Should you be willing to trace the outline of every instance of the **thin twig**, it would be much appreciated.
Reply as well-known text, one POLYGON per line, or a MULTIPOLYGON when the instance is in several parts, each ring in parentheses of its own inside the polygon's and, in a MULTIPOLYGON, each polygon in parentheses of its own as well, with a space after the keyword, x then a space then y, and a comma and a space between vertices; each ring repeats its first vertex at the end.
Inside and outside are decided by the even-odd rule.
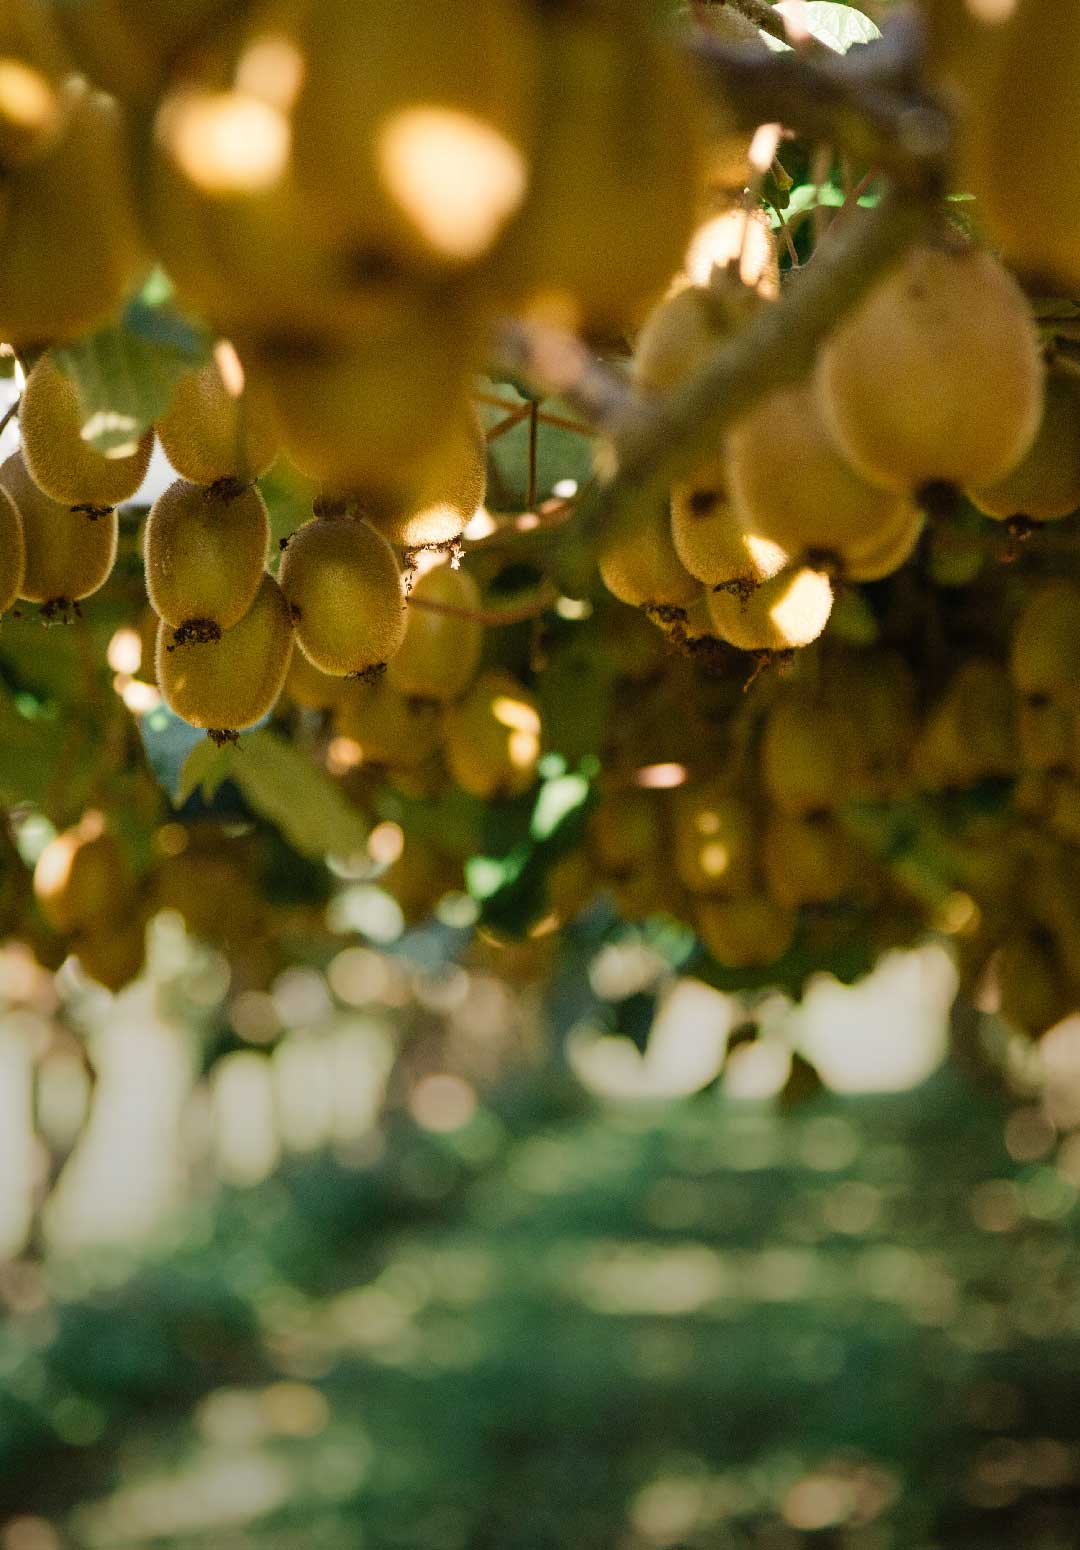
POLYGON ((18 415, 21 404, 21 394, 8 408, 0 419, 0 435, 4 431, 11 422, 18 415))
POLYGON ((602 428, 614 424, 628 411, 634 397, 624 374, 615 367, 596 356, 575 336, 563 331, 514 319, 503 319, 499 325, 492 345, 500 370, 539 385, 546 392, 565 398, 590 426, 602 428))

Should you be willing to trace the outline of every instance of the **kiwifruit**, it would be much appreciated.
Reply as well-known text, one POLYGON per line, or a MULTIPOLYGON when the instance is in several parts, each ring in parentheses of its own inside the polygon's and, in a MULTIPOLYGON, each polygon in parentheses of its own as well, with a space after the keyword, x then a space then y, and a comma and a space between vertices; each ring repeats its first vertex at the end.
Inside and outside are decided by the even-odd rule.
POLYGON ((477 679, 463 698, 446 709, 444 755, 450 773, 463 790, 482 801, 520 796, 532 786, 541 749, 541 721, 537 703, 532 693, 505 671, 489 671, 477 679))
POLYGON ((6 488, 0 485, 0 614, 6 612, 21 594, 24 584, 26 560, 25 538, 20 514, 6 488))
POLYGON ((0 166, 7 168, 23 164, 45 154, 56 142, 65 126, 68 103, 62 86, 72 67, 57 35, 47 7, 38 0, 8 0, 0 17, 0 166))
POLYGON ((605 793, 590 817, 588 828, 588 851, 599 869, 610 877, 628 877, 655 866, 663 838, 661 815, 656 797, 644 791, 632 789, 626 791, 618 790, 605 793))
POLYGON ((825 696, 812 696, 804 692, 788 692, 775 701, 767 713, 762 732, 760 752, 762 782, 769 799, 784 811, 799 815, 833 810, 849 799, 859 731, 840 704, 825 696))
POLYGON ((809 644, 823 633, 832 609, 833 591, 828 576, 819 570, 808 567, 788 567, 761 584, 746 598, 727 591, 712 592, 708 599, 710 615, 717 635, 742 650, 780 652, 799 648, 809 644))
POLYGON ((1058 579, 1037 587, 1028 595, 1014 633, 1010 663, 1012 680, 1021 693, 1027 696, 1044 696, 1072 705, 1077 705, 1080 680, 1080 586, 1068 579, 1058 579))
POLYGON ((971 487, 993 484, 1011 471, 1034 442, 1042 408, 1043 370, 1032 313, 1016 282, 990 254, 973 250, 923 246, 911 250, 831 337, 818 360, 817 385, 824 416, 843 453, 866 479, 890 489, 914 494, 941 482, 971 487))
POLYGON ((731 900, 702 899, 695 907, 694 922, 697 935, 718 963, 730 969, 764 968, 776 962, 790 947, 795 935, 797 916, 792 908, 759 894, 731 900))
POLYGON ((458 538, 484 499, 486 488, 486 440, 478 418, 471 407, 447 428, 443 447, 433 459, 419 496, 411 509, 394 509, 372 515, 372 522, 389 542, 409 551, 449 544, 458 538))
POLYGON ((156 653, 157 681, 167 705, 188 724, 217 733, 232 733, 254 725, 273 708, 284 683, 294 640, 290 608, 275 579, 266 573, 248 614, 213 642, 175 642, 173 629, 163 621, 159 626, 156 653))
POLYGON ((851 539, 840 558, 839 573, 845 581, 857 583, 866 583, 882 579, 900 569, 913 555, 926 526, 926 515, 911 502, 902 501, 886 526, 860 540, 851 539))
POLYGON ((63 134, 47 154, 7 174, 0 222, 0 336, 17 348, 76 337, 105 323, 137 281, 145 263, 132 204, 127 152, 117 105, 74 78, 63 87, 70 109, 63 134))
POLYGON ((333 708, 335 731, 359 745, 365 764, 385 765, 397 769, 415 769, 432 756, 440 745, 442 734, 441 707, 430 699, 421 700, 405 696, 383 676, 372 682, 351 682, 342 685, 338 699, 333 708))
POLYGON ((684 284, 681 288, 669 293, 649 314, 636 339, 633 372, 635 383, 643 390, 662 393, 669 392, 708 363, 731 330, 731 320, 723 293, 707 286, 684 284))
POLYGON ((143 910, 135 907, 128 916, 105 928, 95 927, 79 933, 73 945, 80 966, 85 974, 99 985, 115 994, 134 981, 142 970, 145 960, 146 915, 143 910))
POLYGON ((774 810, 767 816, 762 841, 762 860, 769 897, 780 906, 791 909, 836 902, 854 890, 860 881, 860 869, 854 846, 836 818, 828 815, 797 816, 774 810))
POLYGON ((151 508, 144 531, 144 555, 147 592, 153 608, 162 620, 191 639, 214 639, 237 624, 249 610, 262 583, 270 539, 270 522, 266 505, 256 487, 228 489, 217 486, 204 487, 179 478, 162 493, 151 508))
POLYGON ((155 910, 170 910, 180 914, 190 934, 212 943, 236 947, 258 938, 264 930, 264 905, 247 873, 235 858, 228 854, 214 854, 199 845, 167 857, 159 864, 154 875, 152 899, 155 910))
POLYGON ((405 637, 406 622, 401 573, 388 542, 367 523, 352 516, 314 518, 291 536, 283 554, 278 578, 295 620, 297 644, 313 664, 324 672, 339 677, 368 673, 385 665, 398 652, 405 637))
POLYGON ((215 358, 200 367, 188 369, 176 380, 168 406, 156 425, 157 435, 173 469, 185 480, 208 486, 227 480, 245 483, 260 479, 275 461, 278 451, 277 433, 267 402, 247 385, 238 394, 229 390, 215 358))
POLYGON ((524 308, 610 333, 635 324, 679 267, 692 227, 703 155, 703 117, 693 76, 639 8, 623 9, 616 25, 589 7, 565 6, 552 10, 546 20, 543 65, 546 92, 541 133, 545 154, 535 160, 524 210, 508 237, 507 271, 523 294, 524 308))
POLYGON ((578 849, 560 857, 547 872, 545 879, 549 909, 561 923, 573 920, 586 909, 600 886, 594 865, 586 851, 578 849))
POLYGON ((403 30, 397 0, 368 0, 360 9, 350 0, 324 0, 301 16, 298 38, 306 69, 293 114, 295 166, 299 182, 326 230, 343 241, 400 255, 409 265, 457 266, 475 263, 492 245, 521 202, 529 175, 538 104, 536 86, 540 39, 532 11, 513 0, 476 0, 465 27, 456 0, 429 0, 403 30))
POLYGON ((338 703, 344 688, 343 680, 323 673, 312 664, 302 652, 294 651, 291 656, 283 693, 297 705, 304 709, 316 711, 332 710, 338 703))
POLYGON ((18 510, 25 542, 25 567, 19 596, 26 601, 54 606, 58 611, 96 592, 106 582, 115 561, 118 541, 118 523, 115 511, 100 515, 86 514, 51 500, 32 480, 20 450, 0 465, 0 484, 18 510))
POLYGON ((431 916, 439 902, 447 893, 463 891, 462 866, 428 839, 410 836, 398 858, 378 880, 378 887, 391 896, 399 905, 406 924, 413 925, 420 924, 431 916))
POLYGON ((480 590, 472 575, 462 568, 455 569, 447 562, 421 573, 413 585, 409 598, 406 630, 401 647, 389 663, 388 680, 401 694, 438 700, 453 700, 465 691, 477 668, 483 640, 483 626, 472 617, 481 605, 480 590), (428 602, 463 613, 443 612, 427 607, 428 602))
POLYGON ((123 919, 134 905, 135 885, 128 860, 116 836, 107 829, 104 815, 98 810, 88 811, 76 826, 61 833, 46 846, 39 857, 34 872, 34 894, 43 915, 52 928, 65 933, 108 929, 123 919))
POLYGON ((896 652, 871 651, 842 653, 830 659, 825 687, 827 700, 838 708, 844 725, 849 729, 847 739, 852 762, 844 777, 849 790, 856 799, 875 801, 893 800, 907 792, 911 784, 910 759, 918 728, 915 680, 904 658, 896 652))
POLYGON ((671 537, 677 557, 686 570, 699 581, 710 587, 722 586, 746 591, 775 576, 788 562, 789 556, 779 545, 743 525, 735 514, 726 496, 723 483, 725 472, 719 468, 711 472, 702 469, 693 483, 674 487, 671 498, 671 537))
POLYGON ((1080 507, 1080 373, 1068 365, 1051 366, 1047 373, 1043 413, 1039 430, 1031 449, 1006 478, 995 485, 967 491, 971 500, 984 514, 1001 519, 1021 516, 1040 522, 1070 515, 1080 507))
POLYGON ((672 528, 665 502, 654 500, 630 503, 615 515, 600 538, 597 555, 600 573, 606 587, 620 601, 635 607, 685 607, 700 594, 701 585, 682 564, 672 542, 672 528))
POLYGON ((854 470, 838 448, 822 416, 812 384, 804 383, 772 392, 734 425, 728 439, 728 474, 731 504, 743 528, 772 540, 793 557, 815 552, 827 553, 844 562, 850 549, 858 554, 893 530, 900 515, 909 516, 904 497, 868 483, 854 470))
POLYGON ((721 779, 680 788, 676 795, 673 820, 674 856, 675 871, 682 885, 692 893, 721 898, 752 893, 757 849, 757 828, 751 807, 743 798, 733 795, 721 779))
POLYGON ((105 510, 132 499, 144 480, 154 445, 153 429, 143 433, 133 451, 120 456, 105 456, 93 446, 84 434, 85 418, 75 381, 47 353, 40 357, 28 376, 20 403, 19 423, 23 455, 33 480, 51 499, 71 506, 105 510))
POLYGON ((930 789, 972 787, 989 778, 1015 775, 1018 767, 1015 696, 999 665, 988 657, 972 656, 963 661, 952 675, 940 700, 926 719, 915 749, 914 766, 918 779, 930 789))

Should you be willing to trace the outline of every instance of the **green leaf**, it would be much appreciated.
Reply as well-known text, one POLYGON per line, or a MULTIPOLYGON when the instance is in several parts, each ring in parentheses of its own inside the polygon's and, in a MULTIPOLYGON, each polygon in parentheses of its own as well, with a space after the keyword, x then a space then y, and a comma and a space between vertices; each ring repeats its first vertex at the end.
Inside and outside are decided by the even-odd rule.
POLYGON ((83 414, 83 436, 103 454, 123 455, 165 411, 174 386, 181 373, 208 358, 209 340, 177 311, 167 298, 154 301, 146 291, 129 305, 121 321, 72 344, 55 347, 53 354, 57 363, 75 382, 83 414))
POLYGON ((251 808, 273 823, 300 854, 316 860, 329 855, 349 856, 365 848, 370 827, 327 773, 306 754, 269 729, 252 731, 228 752, 232 755, 222 770, 217 764, 205 766, 218 783, 227 776, 240 788, 251 808))
MULTIPOLYGON (((810 0, 800 8, 800 20, 814 38, 825 46, 841 54, 845 53, 855 44, 865 44, 881 37, 880 30, 872 20, 854 7, 834 0, 810 0)), ((766 44, 775 49, 782 49, 788 46, 768 35, 762 34, 766 44)), ((776 8, 783 13, 783 4, 776 8)))
POLYGON ((233 745, 218 747, 208 738, 202 737, 189 752, 181 767, 173 800, 177 807, 183 806, 196 791, 200 789, 207 802, 211 802, 223 782, 235 773, 234 768, 236 750, 233 745))

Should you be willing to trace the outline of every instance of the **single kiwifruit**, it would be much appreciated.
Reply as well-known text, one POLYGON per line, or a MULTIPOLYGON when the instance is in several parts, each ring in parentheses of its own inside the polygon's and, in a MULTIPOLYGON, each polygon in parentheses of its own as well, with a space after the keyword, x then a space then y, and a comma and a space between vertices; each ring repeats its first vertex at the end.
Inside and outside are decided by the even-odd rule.
POLYGON ((702 469, 693 483, 676 486, 672 491, 670 529, 675 551, 685 570, 709 587, 730 587, 737 591, 747 591, 776 575, 789 561, 788 553, 772 540, 744 526, 735 513, 724 492, 724 471, 718 468, 711 473, 702 469))
POLYGON ((731 318, 722 292, 707 286, 685 284, 670 294, 650 313, 636 339, 633 366, 634 381, 642 390, 661 393, 670 391, 709 362, 731 330, 731 318))
POLYGON ((419 576, 413 585, 408 602, 406 630, 402 645, 388 666, 388 680, 401 694, 438 700, 454 700, 465 691, 475 674, 483 642, 483 625, 474 617, 481 605, 480 590, 472 574, 443 562, 419 576))
POLYGON ((854 890, 860 880, 860 868, 854 846, 837 819, 829 815, 798 816, 772 810, 765 821, 761 855, 769 897, 778 905, 790 909, 835 902, 854 890))
POLYGON ((698 937, 717 962, 730 969, 764 968, 776 962, 790 947, 795 935, 797 917, 794 909, 765 896, 756 895, 730 900, 703 899, 696 905, 694 922, 698 937))
POLYGON ((1013 691, 999 664, 988 657, 972 656, 963 661, 950 677, 943 693, 925 722, 914 752, 914 769, 921 783, 929 789, 970 788, 990 778, 1011 776, 1017 772, 1019 761, 1016 724, 1016 703, 1013 691))
POLYGON ((25 541, 22 522, 19 512, 6 488, 0 485, 0 614, 6 612, 21 594, 24 586, 26 559, 25 541))
POLYGON ((834 810, 849 800, 859 731, 846 714, 843 706, 829 697, 796 691, 783 694, 770 706, 763 726, 760 755, 762 782, 770 801, 786 812, 798 815, 834 810))
POLYGON ((606 587, 620 601, 635 607, 685 607, 701 594, 701 583, 688 572, 675 550, 666 503, 654 500, 642 503, 631 502, 611 520, 601 538, 597 556, 600 573, 606 587))
POLYGON ((812 385, 805 383, 772 392, 734 425, 728 440, 728 477, 732 507, 743 528, 773 541, 794 557, 816 552, 835 555, 842 564, 850 549, 858 552, 891 530, 906 506, 904 497, 868 483, 851 466, 837 446, 821 414, 812 385))
POLYGON ((386 540, 367 523, 351 516, 316 517, 291 535, 282 557, 278 578, 295 620, 297 643, 310 661, 324 672, 339 677, 364 674, 385 665, 402 646, 406 625, 402 579, 394 554, 386 540))
POLYGON ((284 685, 293 643, 292 619, 288 603, 274 578, 266 573, 248 614, 216 641, 175 643, 173 629, 163 621, 159 626, 156 651, 157 682, 168 705, 189 724, 220 734, 236 732, 253 725, 271 711, 284 685))
POLYGON ((20 450, 7 459, 0 468, 0 484, 18 510, 25 542, 25 566, 19 596, 27 601, 51 606, 59 611, 97 591, 107 579, 117 556, 118 524, 115 511, 97 515, 76 511, 47 497, 32 480, 20 450))
POLYGON ((479 420, 471 407, 448 427, 442 448, 434 457, 424 480, 424 486, 412 509, 373 514, 372 522, 389 542, 407 550, 416 550, 450 544, 458 538, 484 499, 486 488, 486 440, 479 420))
POLYGON ((87 812, 76 826, 60 834, 43 849, 34 870, 34 893, 43 915, 53 928, 63 933, 108 929, 124 918, 134 905, 135 885, 128 860, 116 836, 108 831, 103 813, 97 810, 87 812))
POLYGON ((70 103, 68 121, 58 141, 47 154, 8 173, 4 181, 0 233, 0 337, 18 347, 76 337, 101 325, 125 299, 145 265, 133 207, 124 130, 116 104, 88 87, 80 78, 73 78, 62 88, 70 103))
POLYGON ((183 373, 175 383, 167 409, 156 423, 158 437, 171 465, 182 478, 206 487, 227 480, 245 483, 260 479, 272 465, 278 453, 277 433, 269 407, 260 394, 247 386, 234 393, 226 384, 215 358, 183 373))
POLYGON ((103 929, 95 927, 78 933, 72 948, 85 975, 104 988, 115 994, 134 981, 140 973, 145 962, 146 910, 135 907, 128 916, 103 929))
POLYGON ((764 582, 746 598, 726 590, 711 593, 708 599, 710 615, 717 634, 740 650, 781 652, 806 646, 822 634, 832 609, 833 591, 827 574, 809 567, 789 567, 764 582))
POLYGON ((826 344, 819 361, 817 384, 823 414, 843 453, 865 478, 886 488, 916 494, 938 483, 980 487, 1004 478, 1033 445, 1043 407, 1043 368, 1031 309, 1015 281, 991 255, 976 250, 925 246, 911 250, 885 280, 874 288, 826 344))
POLYGON ((262 583, 270 539, 270 522, 267 508, 257 488, 204 487, 179 478, 160 495, 149 513, 144 532, 145 577, 149 600, 159 617, 188 639, 215 639, 238 623, 249 610, 262 583))
POLYGON ((1000 483, 967 492, 973 502, 984 514, 1001 519, 1019 516, 1042 522, 1070 515, 1080 507, 1080 373, 1066 364, 1052 366, 1047 373, 1044 407, 1039 430, 1030 451, 1000 483))
POLYGON ((629 878, 656 868, 663 839, 663 822, 656 796, 638 789, 616 790, 605 792, 591 815, 588 827, 588 851, 598 869, 609 878, 629 878))
POLYGON ((323 673, 313 665, 301 651, 293 651, 283 692, 295 704, 303 709, 315 711, 328 711, 334 709, 341 697, 344 686, 343 679, 323 673))
POLYGON ((419 700, 402 694, 384 676, 373 682, 349 682, 342 685, 334 711, 334 727, 339 735, 359 745, 364 764, 384 765, 397 769, 415 769, 435 753, 442 739, 441 708, 430 699, 419 700))
POLYGON ((132 451, 112 457, 100 453, 85 436, 85 418, 75 381, 57 366, 50 353, 41 356, 28 376, 20 404, 19 423, 23 455, 34 482, 52 499, 70 506, 105 510, 132 499, 144 480, 155 441, 153 429, 143 433, 132 451))
POLYGON ((1080 586, 1068 579, 1058 579, 1037 587, 1027 597, 1014 633, 1011 656, 1011 674, 1014 685, 1026 696, 1043 696, 1075 706, 1079 703, 1080 669, 1080 586))
POLYGON ((905 499, 895 510, 890 521, 875 532, 869 533, 861 540, 851 539, 840 556, 839 575, 848 582, 865 583, 880 580, 901 568, 913 555, 926 526, 926 515, 916 506, 905 499))
POLYGON ((446 709, 444 755, 450 773, 463 790, 482 801, 519 796, 532 787, 541 748, 541 719, 535 696, 507 673, 492 670, 476 680, 464 698, 446 709))
POLYGON ((692 893, 717 897, 733 897, 749 894, 753 889, 757 850, 757 829, 752 808, 744 798, 732 795, 722 780, 681 787, 676 796, 673 823, 675 869, 681 883, 692 893))

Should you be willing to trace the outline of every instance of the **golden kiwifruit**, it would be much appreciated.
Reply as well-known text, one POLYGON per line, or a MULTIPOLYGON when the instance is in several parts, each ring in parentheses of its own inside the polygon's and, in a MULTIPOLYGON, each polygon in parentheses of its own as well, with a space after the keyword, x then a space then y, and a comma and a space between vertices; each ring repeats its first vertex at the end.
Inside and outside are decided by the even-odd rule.
POLYGON ((444 754, 449 771, 463 791, 483 801, 522 795, 534 783, 541 747, 541 720, 537 702, 532 693, 506 672, 491 670, 476 680, 463 699, 447 708, 445 723, 444 754))
POLYGON ((971 500, 984 514, 1001 519, 1020 516, 1043 522, 1071 515, 1080 505, 1080 373, 1063 363, 1049 368, 1046 378, 1044 408, 1039 430, 1031 449, 1006 478, 996 485, 968 491, 971 500))
POLYGON ((166 857, 159 865, 153 877, 152 903, 155 910, 172 910, 179 914, 191 934, 212 943, 238 947, 257 939, 264 929, 264 906, 248 874, 234 857, 228 854, 216 854, 197 846, 166 857))
POLYGON ((708 286, 688 284, 670 293, 650 313, 636 339, 633 366, 634 381, 642 390, 666 393, 697 372, 710 361, 731 330, 732 320, 723 291, 708 286))
POLYGON ((427 839, 409 836, 400 855, 377 881, 378 887, 391 896, 397 903, 407 924, 416 925, 430 917, 441 899, 450 892, 462 892, 464 885, 461 864, 447 855, 427 839))
POLYGON ((773 541, 791 555, 828 554, 844 564, 850 551, 859 556, 887 535, 891 537, 900 517, 907 528, 912 524, 905 497, 870 484, 857 473, 838 448, 821 413, 812 384, 804 383, 772 392, 735 424, 729 436, 727 469, 732 507, 743 528, 773 541))
POLYGON ((47 6, 40 0, 7 0, 0 18, 0 166, 7 168, 23 164, 44 154, 56 143, 65 125, 69 103, 62 86, 72 67, 55 30, 47 6))
POLYGON ((875 533, 867 535, 863 541, 851 540, 840 558, 839 574, 847 582, 866 583, 882 579, 900 569, 913 555, 926 526, 926 515, 914 504, 905 500, 896 509, 890 522, 875 533))
POLYGON ((360 746, 364 764, 385 765, 395 769, 415 769, 431 757, 439 747, 442 737, 441 706, 430 700, 420 700, 403 695, 383 676, 372 682, 351 682, 343 684, 333 710, 335 732, 360 746))
POLYGON ((487 252, 520 204, 529 180, 538 104, 536 82, 540 40, 532 11, 515 0, 473 0, 465 26, 457 0, 428 0, 403 29, 397 0, 325 0, 301 13, 298 37, 305 68, 293 115, 293 155, 298 179, 326 231, 353 245, 400 255, 406 262, 440 268, 472 264, 487 252))
POLYGON ((84 973, 99 985, 115 994, 139 977, 145 961, 145 942, 146 916, 143 910, 135 907, 128 916, 104 928, 97 927, 79 932, 72 947, 84 973))
POLYGON ((1018 767, 1015 696, 998 663, 988 658, 975 656, 963 661, 950 678, 943 695, 926 720, 915 749, 914 764, 917 776, 928 789, 971 787, 986 779, 1014 775, 1018 767))
POLYGON ((849 800, 859 731, 841 704, 831 697, 795 691, 784 694, 773 703, 765 718, 760 747, 761 778, 769 799, 784 811, 799 815, 832 810, 849 800))
POLYGON ((661 815, 656 797, 644 791, 631 789, 627 791, 616 790, 604 794, 591 816, 588 827, 588 851, 598 868, 609 877, 628 877, 638 873, 655 869, 663 837, 661 815))
POLYGON ((301 708, 316 711, 332 710, 338 703, 344 687, 342 679, 325 674, 311 664, 303 652, 293 651, 283 691, 285 695, 301 708))
POLYGON ((279 567, 280 584, 294 616, 297 643, 310 661, 324 672, 339 677, 367 673, 386 664, 402 646, 406 625, 402 580, 394 554, 386 540, 367 523, 351 516, 316 517, 291 535, 279 567))
POLYGON ((525 307, 568 322, 614 332, 635 323, 679 267, 691 231, 703 158, 703 122, 696 79, 639 7, 622 8, 617 23, 587 7, 552 8, 546 20, 542 65, 546 87, 541 135, 545 153, 535 161, 524 210, 508 236, 507 271, 523 294, 525 307))
POLYGON ((686 571, 706 586, 749 590, 779 573, 788 562, 789 556, 778 544, 744 526, 736 516, 724 491, 721 469, 717 468, 711 475, 703 469, 693 483, 674 487, 671 499, 671 535, 675 553, 686 571))
POLYGON ((743 798, 733 795, 721 779, 680 788, 676 794, 673 819, 674 857, 675 872, 683 886, 695 894, 724 898, 752 893, 757 849, 757 826, 752 808, 743 798))
POLYGON ((112 457, 100 453, 85 436, 85 418, 75 381, 57 366, 50 353, 39 358, 27 379, 20 404, 19 423, 23 455, 32 478, 48 497, 71 506, 105 510, 132 499, 144 480, 153 448, 154 430, 143 433, 132 451, 112 457))
POLYGON ((871 651, 843 653, 830 658, 825 689, 827 701, 837 706, 848 731, 848 745, 852 761, 845 778, 850 794, 859 800, 880 801, 895 799, 911 788, 910 759, 917 733, 916 690, 914 678, 902 655, 871 651))
MULTIPOLYGON (((982 29, 989 39, 965 40, 966 54, 975 58, 960 69, 967 91, 962 177, 977 198, 979 214, 992 238, 1012 265, 1041 280, 1070 286, 1080 281, 1080 134, 1074 109, 1076 81, 1080 72, 1080 17, 1073 6, 1062 6, 1055 0, 1019 0, 1008 11, 997 5, 999 25, 982 29)), ((1038 294, 1069 294, 1045 289, 1038 294)))
POLYGON ((1032 591, 1027 598, 1014 633, 1010 664, 1012 681, 1025 696, 1046 696, 1074 706, 1078 704, 1078 686, 1080 682, 1080 586, 1067 578, 1048 582, 1032 591))
POLYGON ((217 733, 231 733, 254 725, 272 709, 284 684, 293 644, 292 620, 288 603, 273 577, 266 573, 248 614, 216 641, 175 643, 172 628, 163 621, 159 626, 156 652, 157 680, 164 698, 173 711, 191 725, 217 733))
POLYGON ((68 120, 60 139, 45 156, 11 171, 4 180, 0 233, 0 337, 18 347, 76 337, 102 324, 118 308, 138 279, 145 263, 133 208, 127 151, 118 106, 74 77, 63 89, 71 104, 68 120))
POLYGON ((31 478, 21 452, 16 452, 0 466, 0 483, 19 513, 25 544, 25 567, 19 596, 26 601, 54 606, 58 611, 96 592, 107 580, 117 555, 118 523, 115 511, 100 515, 86 514, 56 502, 43 493, 31 478))
POLYGON ((416 503, 411 509, 389 511, 373 515, 372 522, 389 542, 407 550, 446 545, 457 539, 484 499, 486 488, 486 440, 479 420, 471 407, 448 427, 443 446, 433 460, 416 503))
POLYGON ((843 453, 866 478, 891 490, 914 493, 941 482, 978 487, 1003 479, 1028 451, 1037 433, 1043 398, 1043 368, 1030 307, 1012 276, 989 254, 972 250, 925 246, 911 250, 882 283, 875 287, 829 340, 820 357, 816 380, 824 416, 843 453))
MULTIPOLYGON (((130 5, 127 0, 55 0, 50 11, 81 71, 96 84, 127 103, 147 107, 156 100, 189 46, 203 41, 220 12, 235 13, 239 6, 222 7, 219 0, 178 0, 167 7, 130 5)), ((239 0, 240 7, 247 5, 249 0, 239 0)))
POLYGON ((164 491, 151 508, 144 530, 145 577, 149 600, 159 617, 188 639, 212 640, 238 623, 249 610, 262 583, 270 539, 270 521, 265 503, 256 487, 232 489, 194 484, 179 478, 164 491))
POLYGON ((406 631, 400 648, 389 663, 388 681, 404 695, 440 700, 453 700, 463 693, 475 674, 483 642, 483 626, 473 616, 481 605, 480 590, 471 573, 444 562, 418 576, 408 598, 406 631))
POLYGON ((645 502, 632 502, 614 516, 601 536, 597 556, 600 573, 606 587, 620 601, 635 607, 684 608, 701 593, 701 585, 682 564, 672 542, 672 528, 666 504, 658 499, 645 502))
POLYGON ((1077 716, 1069 709, 1043 696, 1026 697, 1020 705, 1017 722, 1017 733, 1021 765, 1026 770, 1043 770, 1048 771, 1069 769, 1072 757, 1077 716))
POLYGON ((115 835, 108 831, 103 813, 97 810, 88 811, 76 826, 63 832, 44 848, 34 870, 34 893, 43 916, 53 928, 64 933, 107 929, 122 920, 134 905, 135 884, 126 855, 115 835))
POLYGON ((732 969, 765 968, 780 959, 792 944, 798 920, 794 909, 765 896, 755 895, 735 900, 702 900, 695 907, 694 922, 697 935, 718 963, 732 969))
POLYGON ((713 592, 708 598, 710 616, 718 636, 741 650, 778 652, 801 648, 819 637, 825 628, 832 608, 833 590, 827 574, 809 567, 788 567, 764 582, 745 598, 727 591, 713 592))
POLYGON ((827 815, 798 816, 773 810, 766 819, 762 844, 762 860, 769 897, 777 904, 790 909, 836 902, 856 889, 860 881, 860 867, 853 844, 836 819, 827 815))
POLYGON ((215 358, 200 367, 186 370, 175 383, 169 403, 156 425, 158 438, 173 468, 185 480, 209 486, 229 479, 244 483, 260 479, 272 465, 278 453, 277 432, 268 405, 258 392, 246 386, 235 392, 227 385, 215 358))
POLYGON ((26 559, 25 541, 21 517, 7 489, 0 485, 0 614, 6 612, 21 594, 24 586, 26 559))

